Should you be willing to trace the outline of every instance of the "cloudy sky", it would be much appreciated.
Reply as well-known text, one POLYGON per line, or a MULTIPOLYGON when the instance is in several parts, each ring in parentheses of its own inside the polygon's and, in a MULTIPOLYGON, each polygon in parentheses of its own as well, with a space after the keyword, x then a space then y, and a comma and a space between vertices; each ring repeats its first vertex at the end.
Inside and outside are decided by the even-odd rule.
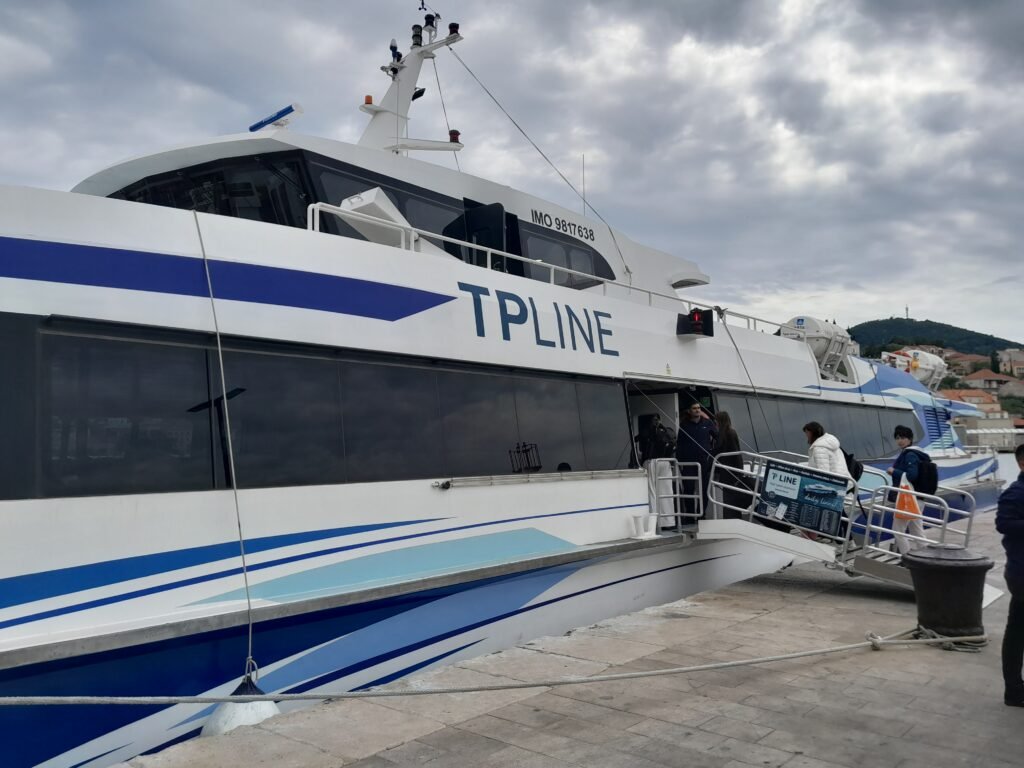
MULTIPOLYGON (((801 313, 835 319, 845 325, 905 312, 1024 341, 1024 260, 1024 3, 1014 0, 518 0, 514 3, 436 0, 445 22, 459 21, 465 38, 456 51, 571 180, 578 183, 584 154, 588 198, 609 222, 640 242, 695 260, 712 276, 712 285, 690 295, 779 320, 801 313)), ((388 40, 395 36, 406 50, 409 26, 421 19, 417 0, 1 0, 0 13, 0 182, 63 189, 112 162, 172 145, 238 131, 289 102, 299 101, 306 111, 294 130, 346 140, 357 140, 366 118, 357 108, 364 94, 384 95, 388 40)), ((454 58, 443 51, 437 65, 451 124, 463 132, 462 169, 576 208, 581 204, 503 116, 454 58)), ((429 94, 413 108, 413 136, 444 138, 445 127, 430 68, 423 70, 429 94)), ((451 166, 451 155, 426 158, 451 166)))

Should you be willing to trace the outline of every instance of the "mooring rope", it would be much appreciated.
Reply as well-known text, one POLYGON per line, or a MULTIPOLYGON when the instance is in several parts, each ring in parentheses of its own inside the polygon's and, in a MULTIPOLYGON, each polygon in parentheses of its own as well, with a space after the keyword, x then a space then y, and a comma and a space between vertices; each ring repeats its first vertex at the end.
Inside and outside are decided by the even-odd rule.
MULTIPOLYGON (((258 667, 253 656, 253 617, 251 596, 237 482, 237 478, 231 431, 231 427, 222 342, 208 258, 197 213, 193 211, 208 289, 215 334, 221 392, 221 401, 224 417, 224 428, 228 457, 228 468, 233 496, 246 604, 247 634, 247 652, 244 677, 254 681, 258 678, 258 667)), ((215 400, 211 400, 211 411, 215 406, 215 400)))
POLYGON ((666 669, 619 673, 586 677, 572 677, 539 681, 434 689, 399 689, 356 691, 337 693, 317 693, 220 696, 151 696, 147 697, 111 696, 20 696, 0 697, 0 706, 95 705, 150 705, 203 704, 308 701, 477 693, 586 684, 639 679, 742 667, 870 648, 876 651, 892 645, 939 645, 944 647, 968 643, 983 644, 989 642, 986 635, 953 638, 940 636, 929 630, 916 628, 884 637, 872 632, 867 633, 865 641, 832 647, 757 658, 666 669), (904 637, 913 634, 924 634, 930 636, 911 638, 904 637))

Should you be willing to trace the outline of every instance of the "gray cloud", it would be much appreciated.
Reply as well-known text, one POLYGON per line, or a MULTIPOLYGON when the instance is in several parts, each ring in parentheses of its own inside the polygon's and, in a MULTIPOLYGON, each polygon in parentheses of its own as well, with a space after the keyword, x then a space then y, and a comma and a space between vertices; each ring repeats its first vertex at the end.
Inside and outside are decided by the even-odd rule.
MULTIPOLYGON (((1014 317, 1024 223, 1018 212, 1024 184, 1024 149, 1017 135, 1024 116, 1021 81, 1024 5, 1006 0, 861 1, 855 4, 604 0, 554 4, 531 0, 495 6, 458 0, 443 5, 444 22, 459 20, 466 38, 457 51, 571 179, 579 179, 580 156, 586 154, 588 197, 610 222, 637 240, 698 261, 715 281, 701 294, 763 313, 821 313, 847 324, 900 312, 905 301, 935 319, 959 320, 966 286, 984 286, 974 298, 990 309, 975 322, 979 330, 1020 337, 1014 317)), ((0 8, 0 182, 63 188, 123 157, 245 129, 254 120, 295 99, 307 110, 294 129, 352 141, 365 123, 356 108, 365 93, 383 94, 387 82, 380 72, 391 36, 405 49, 410 25, 420 16, 411 0, 340 4, 326 0, 114 1, 7 0, 0 8)), ((437 63, 452 124, 464 132, 463 169, 579 209, 580 203, 510 125, 457 62, 443 51, 437 63)), ((429 68, 423 75, 429 96, 415 104, 413 129, 418 136, 439 137, 446 131, 429 68)), ((427 158, 451 167, 448 157, 427 158)))

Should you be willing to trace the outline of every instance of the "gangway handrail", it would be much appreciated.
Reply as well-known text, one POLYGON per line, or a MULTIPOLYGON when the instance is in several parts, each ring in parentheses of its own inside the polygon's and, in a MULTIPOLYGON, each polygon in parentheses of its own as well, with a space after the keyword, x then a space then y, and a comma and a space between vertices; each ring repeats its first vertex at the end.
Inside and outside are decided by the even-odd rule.
POLYGON ((650 513, 659 517, 673 517, 675 521, 675 532, 681 532, 684 520, 690 519, 697 520, 704 518, 705 512, 703 486, 703 466, 698 462, 681 462, 674 458, 656 458, 646 463, 647 472, 650 513), (672 513, 661 512, 661 501, 672 499, 672 513), (688 512, 685 508, 684 500, 694 500, 696 512, 688 512), (683 483, 687 481, 695 482, 695 492, 686 492, 683 483), (659 491, 658 483, 669 483, 670 492, 659 491), (694 469, 694 474, 683 474, 683 468, 694 469), (662 468, 667 468, 669 472, 663 472, 662 468))
POLYGON ((934 494, 928 494, 914 490, 886 486, 875 489, 867 506, 865 522, 856 526, 864 530, 864 550, 887 554, 891 552, 881 546, 884 534, 888 534, 894 540, 901 539, 926 544, 932 543, 947 544, 947 533, 963 537, 961 545, 965 547, 969 544, 973 506, 968 511, 952 510, 944 499, 934 494), (908 520, 918 520, 929 530, 938 530, 938 542, 926 536, 919 536, 875 522, 876 516, 884 522, 887 513, 897 520, 897 515, 908 520), (916 499, 919 513, 898 509, 894 506, 902 494, 916 499), (965 518, 969 520, 967 530, 961 530, 950 525, 965 518), (941 513, 939 518, 926 514, 926 508, 936 509, 941 513), (896 497, 894 501, 889 501, 890 496, 896 497))
MULTIPOLYGON (((891 563, 893 554, 887 547, 900 540, 923 544, 932 543, 947 544, 953 536, 965 547, 969 544, 976 502, 972 494, 959 488, 940 486, 936 492, 961 494, 966 502, 965 509, 953 509, 942 496, 895 488, 887 473, 865 465, 865 473, 884 481, 875 488, 864 488, 853 478, 812 468, 816 471, 847 482, 847 491, 843 505, 839 535, 830 535, 786 520, 785 525, 799 531, 813 531, 817 538, 832 541, 838 548, 836 563, 843 569, 856 572, 854 555, 891 563), (897 514, 895 506, 899 493, 911 494, 917 501, 920 514, 898 510, 901 517, 920 520, 926 532, 925 536, 917 536, 902 529, 898 532, 888 516, 897 514), (957 525, 966 519, 966 528, 957 525)), ((765 470, 767 462, 802 470, 808 469, 807 464, 787 461, 765 453, 739 451, 715 455, 709 474, 709 509, 713 511, 724 509, 733 510, 746 520, 773 519, 756 513, 757 503, 762 499, 765 470), (742 507, 728 502, 725 491, 733 491, 750 496, 749 504, 742 507), (741 457, 742 468, 723 463, 723 458, 741 457)))
MULTIPOLYGON (((761 500, 761 485, 767 461, 799 470, 809 469, 806 463, 799 463, 776 458, 772 455, 747 451, 739 451, 717 454, 714 458, 709 475, 709 491, 716 488, 722 491, 722 499, 717 499, 710 495, 711 508, 721 507, 739 512, 743 517, 779 521, 756 512, 757 502, 761 500), (741 487, 730 485, 719 480, 720 473, 738 474, 754 479, 753 488, 741 487), (724 491, 733 491, 751 496, 750 504, 746 507, 740 507, 725 502, 724 491), (743 470, 721 462, 721 458, 739 456, 743 465, 743 470)), ((809 468, 814 471, 846 483, 847 487, 841 517, 840 534, 835 536, 788 521, 783 524, 802 531, 807 531, 836 542, 848 540, 852 517, 848 512, 851 494, 855 500, 859 494, 858 483, 851 477, 814 468, 809 468)), ((773 451, 772 454, 785 453, 797 457, 802 455, 787 451, 773 451)))
MULTIPOLYGON (((326 213, 344 219, 366 222, 396 230, 400 233, 400 249, 413 251, 416 240, 420 238, 445 242, 486 254, 486 268, 493 269, 493 256, 517 261, 527 265, 543 267, 549 270, 549 284, 555 284, 555 273, 575 276, 602 284, 602 294, 608 295, 608 285, 630 292, 636 291, 647 296, 649 306, 654 306, 654 298, 667 300, 674 306, 680 304, 688 311, 696 307, 713 311, 714 305, 683 298, 584 272, 473 243, 356 211, 346 209, 323 202, 315 202, 307 206, 307 230, 320 232, 320 213, 326 213)), ((722 313, 723 320, 730 318, 739 321, 735 325, 744 325, 749 330, 761 330, 758 323, 778 330, 785 324, 723 308, 722 313)))

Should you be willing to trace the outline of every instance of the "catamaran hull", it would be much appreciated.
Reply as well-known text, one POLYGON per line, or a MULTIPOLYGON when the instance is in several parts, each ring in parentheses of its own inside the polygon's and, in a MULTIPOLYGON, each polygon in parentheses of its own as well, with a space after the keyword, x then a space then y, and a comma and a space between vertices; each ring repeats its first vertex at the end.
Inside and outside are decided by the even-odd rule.
MULTIPOLYGON (((786 566, 790 556, 743 541, 676 543, 637 552, 598 557, 520 572, 469 580, 454 579, 448 585, 258 621, 254 630, 254 651, 262 666, 260 686, 268 692, 343 692, 384 684, 419 670, 498 650, 541 636, 561 633, 608 617, 667 602, 786 566)), ((0 670, 0 695, 226 695, 238 684, 246 655, 246 624, 207 630, 203 619, 181 627, 178 636, 0 670)), ((196 736, 214 707, 205 705, 6 707, 0 725, 7 766, 102 767, 196 736)), ((55 656, 69 649, 55 647, 55 656)), ((284 711, 301 705, 282 705, 284 711)))

